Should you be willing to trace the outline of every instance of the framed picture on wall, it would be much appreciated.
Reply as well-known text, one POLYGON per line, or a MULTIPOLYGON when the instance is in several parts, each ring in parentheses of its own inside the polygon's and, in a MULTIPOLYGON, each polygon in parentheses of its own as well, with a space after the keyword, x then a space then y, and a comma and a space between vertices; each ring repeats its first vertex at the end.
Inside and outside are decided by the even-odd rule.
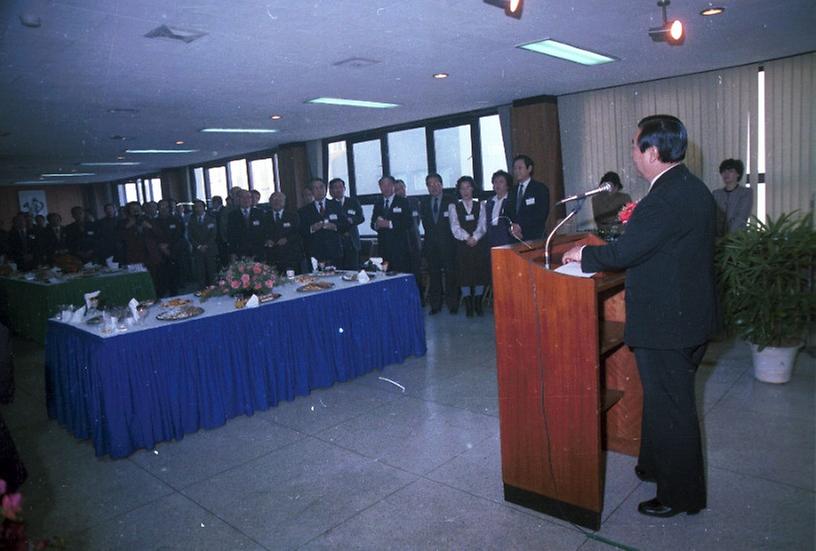
POLYGON ((18 196, 20 211, 25 212, 30 212, 32 216, 43 215, 45 217, 48 211, 47 208, 46 194, 44 190, 24 190, 22 191, 18 191, 18 196))

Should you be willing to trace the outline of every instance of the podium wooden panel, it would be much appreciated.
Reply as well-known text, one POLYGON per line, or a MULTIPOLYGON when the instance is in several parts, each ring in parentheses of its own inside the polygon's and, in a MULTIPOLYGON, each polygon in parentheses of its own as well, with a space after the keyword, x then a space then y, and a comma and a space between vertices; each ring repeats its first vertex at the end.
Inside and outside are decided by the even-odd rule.
MULTIPOLYGON (((599 529, 602 514, 605 464, 604 448, 636 456, 639 448, 642 391, 633 355, 623 343, 623 324, 625 320, 624 274, 597 274, 591 278, 570 277, 545 269, 543 241, 532 243, 532 249, 522 244, 492 249, 494 308, 496 330, 502 473, 506 500, 594 529, 599 529)), ((576 243, 601 244, 593 235, 562 236, 555 241, 552 258, 560 261, 561 254, 576 243)))

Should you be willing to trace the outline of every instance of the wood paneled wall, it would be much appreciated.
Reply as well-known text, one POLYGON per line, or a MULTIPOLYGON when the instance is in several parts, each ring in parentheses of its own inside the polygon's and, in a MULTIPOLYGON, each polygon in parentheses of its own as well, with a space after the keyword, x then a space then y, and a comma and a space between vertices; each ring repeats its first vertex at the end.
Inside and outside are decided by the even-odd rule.
POLYGON ((2 228, 8 230, 11 226, 11 220, 19 210, 18 191, 22 190, 41 189, 45 190, 48 212, 56 212, 60 214, 64 224, 71 223, 70 209, 75 206, 85 206, 82 185, 50 185, 41 187, 31 186, 7 186, 0 187, 0 221, 2 228))
MULTIPOLYGON (((553 97, 542 97, 514 101, 511 111, 512 143, 513 155, 525 154, 532 158, 535 165, 534 178, 546 184, 549 188, 551 205, 564 197, 564 188, 557 100, 553 97)), ((547 224, 548 229, 553 227, 557 220, 564 216, 564 208, 552 209, 547 224)))
POLYGON ((308 182, 311 177, 305 144, 291 144, 293 145, 282 146, 278 152, 278 165, 279 189, 287 196, 287 207, 292 208, 298 208, 303 205, 302 189, 308 182))

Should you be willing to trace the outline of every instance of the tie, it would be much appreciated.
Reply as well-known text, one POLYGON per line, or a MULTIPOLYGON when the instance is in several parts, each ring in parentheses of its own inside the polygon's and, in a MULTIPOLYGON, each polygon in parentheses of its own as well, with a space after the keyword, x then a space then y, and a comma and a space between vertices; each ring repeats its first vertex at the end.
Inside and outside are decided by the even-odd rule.
POLYGON ((322 218, 325 214, 325 211, 324 202, 321 200, 319 203, 319 213, 322 218))
POLYGON ((433 206, 432 211, 433 215, 433 219, 435 223, 438 221, 439 205, 439 199, 434 197, 433 202, 433 206))
POLYGON ((279 223, 280 221, 280 216, 281 218, 280 212, 276 212, 275 215, 275 219, 276 223, 279 223))
POLYGON ((519 188, 518 192, 516 210, 517 212, 521 210, 521 206, 522 206, 525 189, 525 185, 520 185, 519 188))
POLYGON ((249 209, 244 209, 244 218, 248 220, 249 216, 249 209))
POLYGON ((386 198, 384 202, 384 210, 388 211, 390 202, 389 198, 386 198))
POLYGON ((202 226, 204 223, 204 216, 201 216, 199 219, 199 222, 202 226))

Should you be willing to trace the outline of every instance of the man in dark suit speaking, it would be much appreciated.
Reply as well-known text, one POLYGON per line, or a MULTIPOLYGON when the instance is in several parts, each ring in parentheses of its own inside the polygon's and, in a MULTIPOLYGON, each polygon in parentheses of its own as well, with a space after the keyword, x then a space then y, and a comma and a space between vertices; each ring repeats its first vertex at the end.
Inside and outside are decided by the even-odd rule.
POLYGON ((637 205, 619 240, 604 246, 575 247, 564 254, 564 262, 579 262, 585 272, 626 270, 626 310, 625 342, 633 348, 643 388, 643 409, 640 453, 636 473, 641 479, 657 482, 657 498, 640 503, 637 510, 646 515, 668 518, 682 512, 693 514, 707 506, 701 440, 694 393, 694 376, 716 324, 715 306, 716 302, 713 261, 716 224, 716 206, 712 195, 704 183, 692 174, 683 163, 687 145, 687 131, 679 119, 666 115, 656 115, 640 120, 632 145, 632 156, 637 172, 651 183, 650 191, 637 205))

